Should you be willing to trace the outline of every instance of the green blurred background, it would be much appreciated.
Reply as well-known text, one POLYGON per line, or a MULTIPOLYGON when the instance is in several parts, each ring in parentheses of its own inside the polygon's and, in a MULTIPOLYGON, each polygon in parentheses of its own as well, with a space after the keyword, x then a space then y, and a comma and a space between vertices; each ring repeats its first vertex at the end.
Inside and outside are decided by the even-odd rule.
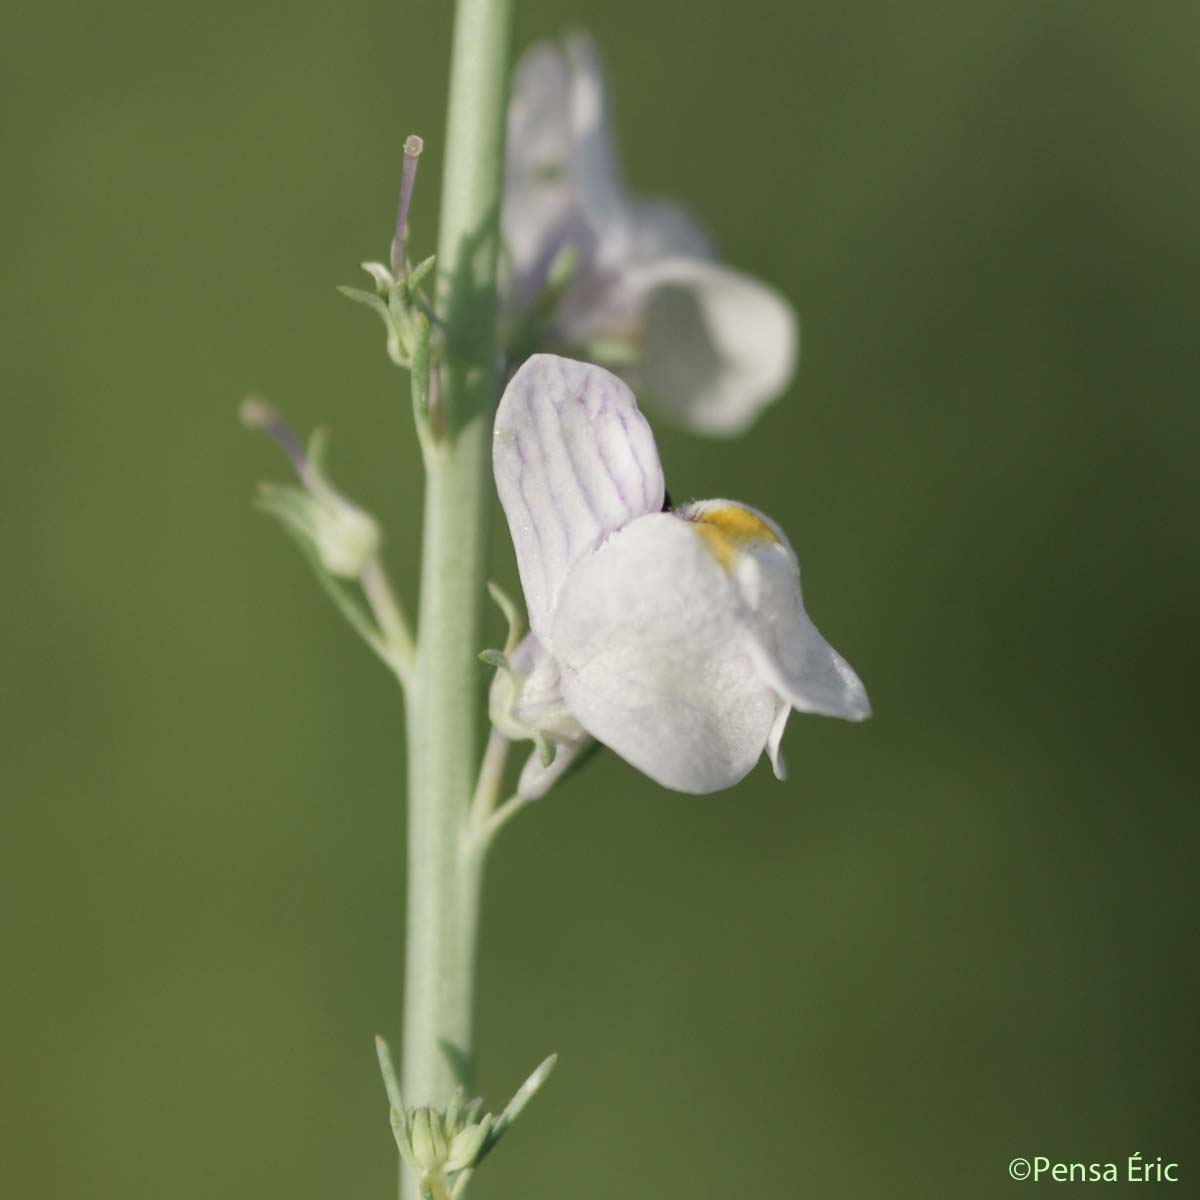
MULTIPOLYGON (((674 496, 734 495, 773 513, 801 551, 811 613, 867 681, 877 714, 865 727, 797 718, 786 739, 793 778, 779 786, 762 767, 737 792, 699 799, 665 793, 611 757, 509 828, 488 870, 480 987, 481 1091, 499 1102, 547 1051, 562 1055, 554 1081, 479 1178, 481 1198, 1008 1196, 1013 1155, 1102 1162, 1136 1153, 1178 1161, 1188 1194, 1200 1175, 1197 1115, 1196 521, 1200 183, 1196 5, 984 0, 566 3, 522 3, 519 43, 577 24, 591 26, 609 60, 628 177, 639 192, 685 197, 736 263, 790 293, 805 319, 806 354, 794 389, 734 446, 658 430, 674 496)), ((398 1032, 401 1003, 403 717, 394 686, 333 615, 292 546, 248 505, 256 479, 287 476, 274 448, 238 428, 236 404, 253 387, 285 407, 300 427, 331 423, 335 477, 387 520, 390 562, 412 597, 421 483, 398 372, 385 360, 379 323, 332 291, 387 248, 404 133, 427 135, 414 221, 415 248, 433 249, 450 20, 447 3, 62 4, 9 9, 3 46, 5 499, 3 1143, 0 1191, 13 1197, 390 1197, 394 1156, 370 1035, 398 1032)), ((516 578, 506 534, 496 526, 495 574, 516 578)))

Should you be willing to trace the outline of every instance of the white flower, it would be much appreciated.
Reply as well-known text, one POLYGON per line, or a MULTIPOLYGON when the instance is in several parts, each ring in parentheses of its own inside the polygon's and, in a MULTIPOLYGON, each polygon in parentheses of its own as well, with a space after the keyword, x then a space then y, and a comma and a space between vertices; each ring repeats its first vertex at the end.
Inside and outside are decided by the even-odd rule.
POLYGON ((604 81, 595 47, 589 38, 576 34, 559 46, 544 42, 528 50, 515 71, 509 117, 507 171, 502 223, 508 255, 507 300, 518 320, 535 311, 558 264, 569 254, 574 264, 568 283, 555 301, 542 334, 551 344, 619 365, 625 377, 679 423, 703 434, 733 434, 747 427, 788 384, 794 369, 799 336, 791 305, 773 290, 714 262, 709 239, 683 210, 671 204, 633 200, 624 190, 613 151, 604 81))
POLYGON ((603 368, 549 355, 535 355, 512 378, 497 409, 493 451, 495 478, 515 547, 532 632, 512 658, 516 683, 494 688, 492 705, 510 714, 516 736, 539 736, 561 747, 549 769, 532 758, 518 789, 528 797, 542 794, 593 738, 666 787, 699 794, 730 787, 749 772, 765 749, 779 778, 784 777, 780 743, 791 710, 863 720, 871 709, 857 675, 817 631, 803 608, 797 559, 781 529, 761 513, 729 500, 701 501, 663 512, 664 476, 652 434, 627 385, 603 368))

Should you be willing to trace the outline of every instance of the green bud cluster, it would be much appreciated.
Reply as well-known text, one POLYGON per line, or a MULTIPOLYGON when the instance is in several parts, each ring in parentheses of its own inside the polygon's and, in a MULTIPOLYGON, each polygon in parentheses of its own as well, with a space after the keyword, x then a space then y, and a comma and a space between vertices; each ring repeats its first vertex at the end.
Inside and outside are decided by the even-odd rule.
POLYGON ((394 1106, 390 1110, 392 1128, 401 1156, 421 1177, 422 1190, 438 1200, 442 1197, 454 1198, 461 1193, 494 1127, 495 1119, 491 1112, 479 1117, 482 1101, 476 1098, 464 1103, 464 1091, 459 1087, 444 1111, 423 1105, 403 1112, 394 1106))
POLYGON ((422 1200, 459 1200, 478 1163, 493 1149, 544 1083, 555 1066, 557 1055, 546 1058, 517 1090, 497 1118, 490 1113, 479 1116, 483 1105, 479 1098, 465 1100, 463 1087, 459 1086, 444 1109, 426 1105, 409 1108, 404 1103, 398 1078, 386 1041, 376 1037, 377 1056, 390 1103, 390 1123, 402 1158, 417 1175, 422 1200))
POLYGON ((429 339, 429 329, 421 287, 435 265, 435 258, 430 256, 411 269, 397 276, 384 263, 366 262, 361 265, 371 276, 375 286, 372 291, 346 286, 337 288, 341 294, 372 309, 379 315, 385 325, 387 353, 396 365, 411 369, 423 343, 429 339))

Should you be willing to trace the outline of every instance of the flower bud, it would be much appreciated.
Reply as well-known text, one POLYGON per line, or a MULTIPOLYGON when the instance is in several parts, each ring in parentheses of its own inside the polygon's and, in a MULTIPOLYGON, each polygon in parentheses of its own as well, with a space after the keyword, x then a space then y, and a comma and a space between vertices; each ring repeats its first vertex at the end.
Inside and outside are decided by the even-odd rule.
POLYGON ((447 1171, 457 1171, 462 1170, 474 1164, 492 1126, 492 1118, 489 1113, 480 1123, 469 1125, 456 1134, 451 1143, 445 1165, 447 1171))
POLYGON ((446 1156, 446 1145, 442 1132, 438 1115, 429 1107, 420 1107, 411 1111, 409 1128, 410 1142, 413 1158, 418 1168, 430 1172, 438 1170, 443 1166, 446 1156))
POLYGON ((291 459, 302 486, 298 487, 266 483, 259 486, 259 506, 279 519, 289 530, 317 559, 321 567, 330 574, 346 578, 358 578, 371 558, 377 554, 381 540, 379 528, 373 517, 348 500, 329 483, 324 466, 327 438, 323 429, 314 431, 306 451, 277 412, 258 397, 247 397, 241 408, 242 421, 247 427, 266 430, 277 440, 291 459))
POLYGON ((330 491, 315 502, 314 542, 322 565, 332 574, 348 578, 358 578, 366 564, 378 551, 381 538, 379 528, 371 516, 336 493, 330 491))

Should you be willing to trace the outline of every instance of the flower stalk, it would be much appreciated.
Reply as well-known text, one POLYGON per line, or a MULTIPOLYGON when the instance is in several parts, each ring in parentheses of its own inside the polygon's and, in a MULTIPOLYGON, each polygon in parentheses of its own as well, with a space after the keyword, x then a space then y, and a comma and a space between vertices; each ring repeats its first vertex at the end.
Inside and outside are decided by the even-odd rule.
MULTIPOLYGON (((455 20, 437 266, 436 303, 443 341, 438 372, 438 419, 428 442, 418 646, 408 724, 408 891, 402 1089, 410 1104, 444 1106, 459 1085, 469 1085, 471 1072, 474 968, 481 863, 463 847, 478 762, 479 662, 489 508, 491 415, 497 392, 495 326, 499 212, 504 166, 504 120, 513 0, 458 0, 455 20)), ((417 1200, 420 1182, 412 1169, 402 1171, 401 1197, 417 1200)))
POLYGON ((783 779, 782 734, 793 710, 862 721, 871 711, 862 682, 806 616, 796 555, 780 527, 756 509, 724 498, 672 506, 654 438, 629 386, 630 378, 696 432, 730 434, 746 427, 788 382, 796 350, 796 318, 782 297, 714 261, 708 240, 682 209, 625 196, 613 156, 599 59, 586 37, 529 50, 518 69, 506 121, 509 47, 515 0, 456 0, 438 253, 409 266, 407 227, 423 140, 406 139, 391 263, 364 262, 373 287, 338 289, 382 318, 390 360, 409 373, 414 422, 425 471, 418 638, 382 566, 380 525, 329 482, 321 429, 303 446, 276 411, 254 397, 242 406, 243 422, 274 435, 293 462, 301 485, 263 484, 258 503, 295 539, 328 595, 354 630, 394 672, 405 691, 408 732, 407 916, 402 1072, 381 1039, 376 1044, 401 1166, 400 1200, 460 1200, 477 1167, 543 1085, 556 1059, 545 1059, 495 1118, 467 1095, 472 1083, 474 980, 483 863, 500 828, 606 747, 667 788, 699 794, 729 788, 765 754, 783 779), (487 587, 509 624, 504 649, 480 651, 493 471, 515 549, 530 630, 525 635, 518 606, 493 583, 487 587), (487 701, 492 733, 480 753, 481 660, 496 670, 487 701), (511 794, 504 794, 510 748, 533 743, 511 794), (617 372, 543 351, 580 351, 617 372), (505 246, 503 313, 496 292, 502 234, 505 246), (497 406, 502 372, 514 371, 497 406))

